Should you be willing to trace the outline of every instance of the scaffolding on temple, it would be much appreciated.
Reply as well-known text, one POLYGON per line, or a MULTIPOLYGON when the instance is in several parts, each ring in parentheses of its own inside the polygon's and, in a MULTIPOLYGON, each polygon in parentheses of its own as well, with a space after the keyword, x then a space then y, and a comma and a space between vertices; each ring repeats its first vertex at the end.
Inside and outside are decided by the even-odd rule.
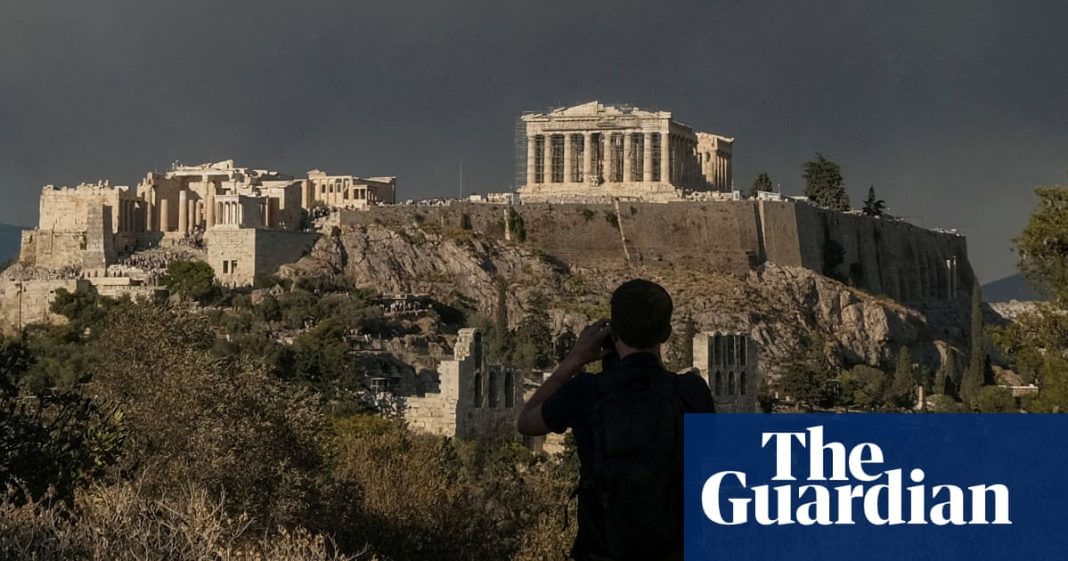
POLYGON ((515 148, 514 161, 514 166, 515 172, 511 188, 514 193, 519 187, 526 184, 527 170, 527 144, 526 125, 522 118, 523 115, 531 114, 533 112, 527 111, 521 114, 516 120, 514 128, 514 144, 515 148))

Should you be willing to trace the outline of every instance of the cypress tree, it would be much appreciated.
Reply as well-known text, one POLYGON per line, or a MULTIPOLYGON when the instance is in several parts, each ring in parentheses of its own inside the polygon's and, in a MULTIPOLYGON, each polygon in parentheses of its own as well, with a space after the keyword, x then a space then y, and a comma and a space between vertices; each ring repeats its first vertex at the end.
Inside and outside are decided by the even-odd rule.
POLYGON ((962 400, 970 406, 974 405, 978 397, 980 388, 984 385, 986 379, 987 361, 981 304, 981 292, 977 281, 973 285, 971 305, 970 354, 969 366, 965 372, 961 384, 960 391, 962 400))

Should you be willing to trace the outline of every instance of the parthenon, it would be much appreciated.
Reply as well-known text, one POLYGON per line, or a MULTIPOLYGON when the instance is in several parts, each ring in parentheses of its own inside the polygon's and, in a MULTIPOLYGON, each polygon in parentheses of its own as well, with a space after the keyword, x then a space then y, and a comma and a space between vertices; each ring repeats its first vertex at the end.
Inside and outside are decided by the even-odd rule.
POLYGON ((619 198, 647 200, 675 200, 696 191, 726 191, 731 189, 731 158, 733 139, 707 133, 700 133, 673 119, 670 112, 645 110, 622 105, 614 106, 592 101, 585 104, 522 116, 526 157, 523 173, 525 184, 518 190, 523 201, 547 201, 563 199, 619 198))

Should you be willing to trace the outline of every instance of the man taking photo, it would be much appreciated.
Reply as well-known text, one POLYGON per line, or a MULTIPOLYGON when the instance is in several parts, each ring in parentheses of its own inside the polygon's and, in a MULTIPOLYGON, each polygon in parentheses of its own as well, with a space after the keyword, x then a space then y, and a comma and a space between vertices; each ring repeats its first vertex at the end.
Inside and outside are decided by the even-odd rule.
POLYGON ((535 436, 572 429, 581 465, 578 494, 578 532, 571 556, 577 560, 682 560, 682 413, 714 411, 714 403, 707 383, 695 373, 679 375, 666 370, 661 363, 661 346, 671 335, 672 298, 662 286, 639 278, 620 285, 611 296, 611 321, 602 319, 584 329, 570 353, 528 401, 518 417, 517 428, 521 434, 535 436), (604 369, 598 374, 583 373, 584 365, 601 359, 604 369))

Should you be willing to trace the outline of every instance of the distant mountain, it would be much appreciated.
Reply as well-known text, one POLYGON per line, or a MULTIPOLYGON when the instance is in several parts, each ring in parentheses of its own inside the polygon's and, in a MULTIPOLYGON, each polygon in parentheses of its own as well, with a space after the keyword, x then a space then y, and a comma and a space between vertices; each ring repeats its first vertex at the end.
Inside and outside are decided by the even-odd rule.
POLYGON ((4 224, 0 224, 0 264, 7 262, 10 259, 17 257, 19 251, 21 239, 21 231, 26 228, 4 224))
POLYGON ((1046 300, 1046 298, 1038 294, 1029 284, 1021 274, 1017 274, 992 282, 982 286, 982 295, 984 300, 989 303, 1006 302, 1013 300, 1025 301, 1046 300))

